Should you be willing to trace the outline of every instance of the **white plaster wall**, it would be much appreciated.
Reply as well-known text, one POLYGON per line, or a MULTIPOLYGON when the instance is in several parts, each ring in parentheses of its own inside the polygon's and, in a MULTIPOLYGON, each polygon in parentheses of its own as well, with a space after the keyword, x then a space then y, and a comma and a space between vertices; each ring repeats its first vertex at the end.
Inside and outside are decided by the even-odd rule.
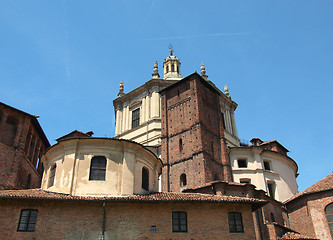
POLYGON ((70 140, 63 141, 49 149, 46 154, 42 157, 42 161, 45 167, 42 183, 42 189, 75 195, 127 195, 159 191, 158 178, 161 172, 162 163, 152 153, 141 146, 130 142, 111 139, 92 139, 70 140), (103 156, 107 158, 105 181, 89 180, 91 159, 95 156, 103 156), (141 181, 142 177, 141 172, 143 165, 149 169, 149 191, 143 190, 141 181), (57 164, 54 185, 48 189, 48 184, 50 168, 55 162, 57 164))
POLYGON ((160 102, 160 95, 157 91, 161 90, 157 87, 152 87, 150 90, 131 99, 124 103, 121 109, 117 109, 116 114, 116 137, 131 140, 145 145, 154 146, 160 144, 161 131, 160 102), (131 124, 132 122, 132 111, 140 107, 140 125, 132 130, 131 124))
POLYGON ((230 160, 233 174, 234 181, 239 183, 241 178, 250 179, 252 184, 256 186, 256 188, 268 192, 267 182, 274 182, 275 186, 275 199, 282 202, 288 199, 296 193, 298 192, 296 180, 296 176, 297 167, 294 162, 286 157, 276 153, 265 152, 261 155, 261 150, 257 148, 231 148, 230 156, 230 160), (239 168, 237 160, 240 159, 247 159, 247 168, 239 168), (265 160, 270 161, 271 165, 271 171, 264 170, 263 161, 265 160))
POLYGON ((276 191, 276 198, 281 200, 279 201, 285 201, 298 192, 298 189, 295 175, 297 170, 295 165, 288 159, 282 156, 274 154, 267 152, 265 152, 261 155, 262 161, 270 161, 271 165, 271 171, 264 171, 266 180, 268 181, 270 180, 275 182, 277 189, 281 189, 284 191, 276 191))

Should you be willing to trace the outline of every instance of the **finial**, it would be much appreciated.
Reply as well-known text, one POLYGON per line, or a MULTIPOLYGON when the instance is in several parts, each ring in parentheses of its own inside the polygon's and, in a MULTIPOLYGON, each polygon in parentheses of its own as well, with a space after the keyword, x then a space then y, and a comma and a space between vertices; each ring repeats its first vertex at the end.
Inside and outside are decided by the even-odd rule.
POLYGON ((227 85, 224 86, 225 95, 230 98, 231 98, 229 94, 229 90, 227 85))
POLYGON ((118 96, 120 97, 124 95, 125 95, 124 92, 124 84, 122 80, 121 79, 119 90, 118 96))
POLYGON ((201 68, 200 66, 201 70, 201 74, 203 78, 207 80, 208 76, 206 74, 205 66, 202 62, 201 64, 201 68))
POLYGON ((153 78, 156 79, 160 78, 160 76, 158 72, 158 64, 156 60, 154 63, 154 67, 152 75, 153 78))
POLYGON ((173 47, 170 43, 169 45, 169 50, 171 57, 173 54, 173 47))

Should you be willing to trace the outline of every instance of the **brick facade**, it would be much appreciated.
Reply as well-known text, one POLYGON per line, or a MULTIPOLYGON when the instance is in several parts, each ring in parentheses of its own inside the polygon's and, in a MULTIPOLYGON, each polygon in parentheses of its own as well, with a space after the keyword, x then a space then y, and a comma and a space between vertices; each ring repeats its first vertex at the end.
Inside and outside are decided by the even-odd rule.
POLYGON ((39 170, 35 169, 39 158, 45 149, 50 146, 35 116, 33 116, 11 107, 0 102, 0 189, 12 189, 35 188, 40 186, 41 176, 43 170, 40 165, 39 170))
POLYGON ((276 228, 273 224, 280 226, 286 226, 288 221, 286 213, 283 210, 283 204, 267 196, 264 191, 260 190, 256 190, 254 185, 241 183, 231 183, 215 181, 195 189, 187 189, 183 192, 193 192, 207 194, 212 194, 221 196, 223 195, 228 196, 247 197, 266 200, 267 204, 257 209, 252 209, 254 210, 253 214, 254 228, 257 240, 276 239, 286 232, 286 230, 276 231, 276 228))
MULTIPOLYGON (((253 227, 252 213, 250 204, 229 203, 191 203, 187 202, 181 203, 172 202, 140 203, 124 203, 106 202, 105 207, 105 239, 193 239, 233 239, 246 240, 255 239, 255 235, 253 227), (172 211, 183 211, 187 213, 187 232, 172 232, 172 211), (234 233, 229 233, 228 212, 241 212, 244 228, 244 232, 234 233), (156 233, 151 232, 151 226, 156 226, 156 233)), ((4 239, 68 239, 72 240, 77 239, 101 239, 103 224, 103 218, 104 212, 103 205, 103 201, 94 201, 90 202, 82 201, 23 200, 11 199, 2 199, 0 202, 0 223, 0 236, 4 239), (21 209, 34 209, 38 210, 37 220, 34 232, 17 232, 21 209)))
POLYGON ((333 189, 328 191, 316 192, 311 194, 307 194, 297 198, 287 203, 286 206, 288 211, 290 227, 303 234, 323 240, 331 240, 333 236, 330 233, 330 231, 326 216, 325 215, 325 209, 327 205, 333 203, 333 189))
POLYGON ((224 136, 222 117, 219 101, 219 92, 199 75, 195 73, 187 77, 161 91, 161 117, 162 127, 161 154, 164 165, 162 172, 162 191, 173 191, 178 192, 182 190, 180 184, 180 174, 186 174, 188 188, 194 188, 210 181, 217 180, 231 181, 232 177, 224 136))

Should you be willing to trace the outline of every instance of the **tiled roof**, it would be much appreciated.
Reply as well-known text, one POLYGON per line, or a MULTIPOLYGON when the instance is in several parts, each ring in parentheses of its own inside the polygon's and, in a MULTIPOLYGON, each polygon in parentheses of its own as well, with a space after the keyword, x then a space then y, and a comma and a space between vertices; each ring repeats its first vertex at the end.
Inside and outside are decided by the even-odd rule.
POLYGON ((75 130, 55 140, 58 142, 65 139, 76 138, 80 138, 78 137, 85 138, 90 138, 91 136, 87 134, 77 130, 75 130))
POLYGON ((296 194, 285 202, 286 203, 287 203, 297 198, 306 194, 308 194, 323 191, 333 189, 333 172, 326 177, 314 184, 305 190, 301 192, 296 194))
POLYGON ((127 202, 218 202, 228 202, 243 203, 260 204, 264 205, 267 201, 259 199, 245 197, 227 196, 216 195, 196 193, 176 193, 166 192, 143 195, 115 196, 74 196, 72 195, 59 193, 46 191, 41 189, 27 189, 25 190, 4 190, 0 191, 0 199, 30 199, 53 200, 70 200, 93 201, 104 201, 127 202))
POLYGON ((185 189, 184 192, 189 191, 195 190, 198 189, 207 187, 213 185, 211 184, 216 184, 220 183, 229 185, 234 186, 246 186, 246 183, 230 182, 218 180, 214 180, 216 181, 210 181, 212 182, 205 183, 194 188, 193 189, 189 188, 185 189))
POLYGON ((302 240, 319 240, 316 238, 314 238, 303 235, 298 233, 292 232, 288 232, 286 233, 280 238, 278 239, 285 240, 289 240, 293 239, 302 240))

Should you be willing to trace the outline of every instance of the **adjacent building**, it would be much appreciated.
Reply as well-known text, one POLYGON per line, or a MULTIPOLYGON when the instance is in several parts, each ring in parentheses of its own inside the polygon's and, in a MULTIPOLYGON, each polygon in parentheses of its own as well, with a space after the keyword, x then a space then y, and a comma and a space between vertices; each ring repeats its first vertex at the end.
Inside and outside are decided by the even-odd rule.
POLYGON ((27 113, 0 102, 0 189, 13 189, 36 188, 40 186, 41 176, 43 172, 43 168, 39 161, 41 156, 50 145, 37 119, 38 117, 27 113))
POLYGON ((296 178, 298 175, 298 167, 296 162, 287 155, 288 150, 277 141, 263 141, 257 138, 255 138, 250 141, 252 145, 244 145, 240 147, 233 147, 229 148, 230 161, 232 168, 233 178, 235 182, 254 184, 259 189, 264 190, 271 197, 281 202, 285 201, 292 197, 294 194, 298 193, 298 187, 296 182, 296 178))
POLYGON ((294 195, 294 196, 285 202, 285 206, 288 212, 289 218, 290 227, 294 229, 311 237, 317 238, 323 240, 331 240, 333 236, 333 173, 332 173, 326 177, 303 191, 294 195))

